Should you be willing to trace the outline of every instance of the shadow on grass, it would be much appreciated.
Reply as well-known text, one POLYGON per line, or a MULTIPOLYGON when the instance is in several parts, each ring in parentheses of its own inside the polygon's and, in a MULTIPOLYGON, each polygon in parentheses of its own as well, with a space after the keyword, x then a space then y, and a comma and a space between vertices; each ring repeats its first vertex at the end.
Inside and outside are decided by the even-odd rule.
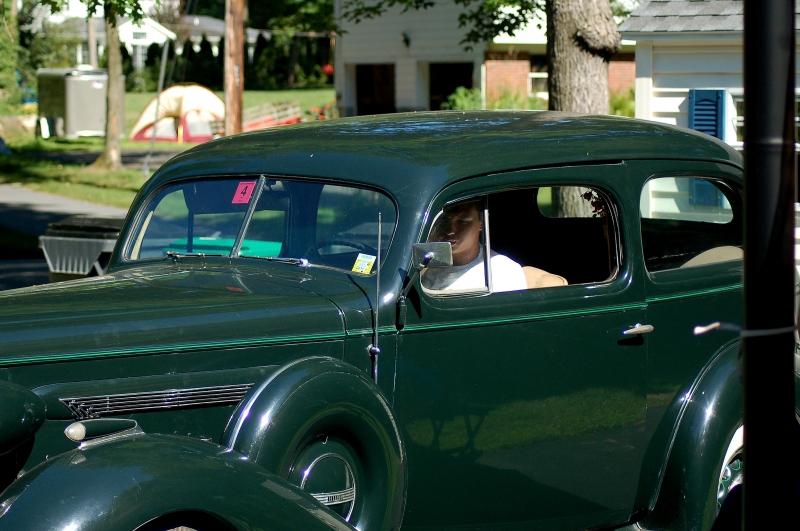
POLYGON ((22 155, 0 155, 0 183, 18 183, 35 190, 107 205, 128 208, 136 193, 147 179, 139 170, 125 170, 112 172, 100 171, 83 166, 67 165, 22 155))

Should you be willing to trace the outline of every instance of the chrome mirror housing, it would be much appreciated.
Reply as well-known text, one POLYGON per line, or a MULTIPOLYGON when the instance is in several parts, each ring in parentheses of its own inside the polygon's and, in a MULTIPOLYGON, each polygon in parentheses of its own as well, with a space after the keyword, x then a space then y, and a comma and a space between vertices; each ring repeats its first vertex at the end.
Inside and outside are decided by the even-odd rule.
POLYGON ((450 242, 429 242, 425 243, 412 244, 412 267, 419 270, 434 267, 448 267, 453 265, 452 247, 450 242))

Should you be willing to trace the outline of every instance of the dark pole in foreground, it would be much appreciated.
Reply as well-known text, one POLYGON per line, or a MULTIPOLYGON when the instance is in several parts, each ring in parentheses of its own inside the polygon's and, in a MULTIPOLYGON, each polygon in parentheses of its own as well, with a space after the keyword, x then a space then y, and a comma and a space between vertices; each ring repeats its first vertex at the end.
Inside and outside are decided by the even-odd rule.
POLYGON ((744 8, 745 170, 745 189, 744 328, 745 440, 744 527, 748 530, 793 528, 798 519, 794 505, 797 450, 793 437, 797 428, 794 413, 794 269, 793 248, 795 180, 794 169, 795 39, 793 0, 745 0, 744 8))

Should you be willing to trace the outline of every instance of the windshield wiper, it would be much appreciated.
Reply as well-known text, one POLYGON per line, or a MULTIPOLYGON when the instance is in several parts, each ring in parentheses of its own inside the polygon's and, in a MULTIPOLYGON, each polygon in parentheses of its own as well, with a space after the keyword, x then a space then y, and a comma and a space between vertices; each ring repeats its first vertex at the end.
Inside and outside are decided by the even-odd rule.
POLYGON ((170 259, 176 262, 179 258, 190 257, 227 257, 229 254, 217 253, 184 253, 173 251, 167 251, 165 259, 170 259))
POLYGON ((249 256, 246 258, 256 258, 262 260, 271 261, 280 263, 284 263, 306 267, 310 265, 309 261, 305 258, 274 257, 263 257, 249 256))

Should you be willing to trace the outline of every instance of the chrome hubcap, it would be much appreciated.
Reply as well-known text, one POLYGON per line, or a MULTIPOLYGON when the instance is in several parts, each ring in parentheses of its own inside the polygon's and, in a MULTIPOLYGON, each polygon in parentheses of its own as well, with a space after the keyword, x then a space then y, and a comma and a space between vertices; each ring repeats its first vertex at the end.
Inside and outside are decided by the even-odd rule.
POLYGON ((349 460, 350 452, 342 445, 337 442, 326 439, 312 444, 299 455, 289 476, 289 480, 347 521, 352 516, 355 505, 357 492, 356 478, 352 464, 349 460))
POLYGON ((732 489, 741 484, 743 479, 743 462, 741 458, 736 458, 727 465, 724 469, 718 486, 717 501, 718 508, 722 506, 722 504, 732 489))

